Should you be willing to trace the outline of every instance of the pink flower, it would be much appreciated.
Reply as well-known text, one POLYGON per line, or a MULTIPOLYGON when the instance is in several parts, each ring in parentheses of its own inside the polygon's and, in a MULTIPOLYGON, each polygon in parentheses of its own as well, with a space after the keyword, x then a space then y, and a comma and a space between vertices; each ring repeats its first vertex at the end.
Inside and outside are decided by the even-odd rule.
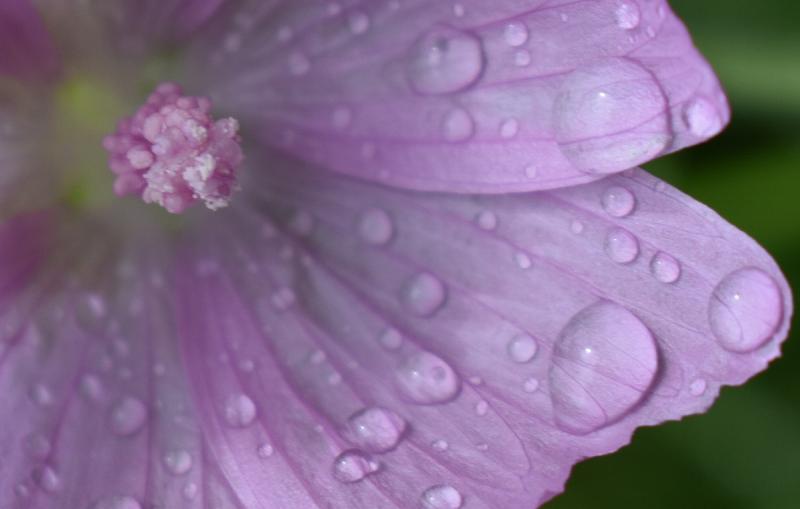
POLYGON ((714 212, 636 167, 660 155, 703 141, 721 130, 730 114, 716 78, 665 1, 425 0, 164 0, 56 1, 0 0, 0 507, 89 509, 202 508, 290 509, 323 508, 530 509, 559 494, 575 462, 621 448, 636 428, 705 411, 723 386, 742 384, 778 355, 793 309, 788 285, 768 254, 714 212))

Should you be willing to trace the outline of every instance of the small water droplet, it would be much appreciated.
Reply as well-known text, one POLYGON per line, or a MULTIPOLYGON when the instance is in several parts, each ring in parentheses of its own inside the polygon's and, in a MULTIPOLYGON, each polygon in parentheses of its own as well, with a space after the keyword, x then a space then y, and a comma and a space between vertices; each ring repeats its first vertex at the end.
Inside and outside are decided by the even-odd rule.
POLYGON ((271 300, 274 307, 280 311, 285 311, 295 304, 296 300, 296 295, 292 289, 288 287, 282 287, 273 293, 271 300))
POLYGON ((193 500, 197 495, 199 491, 199 488, 197 484, 193 482, 189 482, 184 486, 183 491, 183 495, 186 500, 193 500))
POLYGON ((780 324, 783 316, 783 300, 781 292, 774 279, 760 269, 752 268, 744 268, 731 273, 724 278, 715 289, 710 300, 708 310, 709 321, 712 332, 722 346, 729 351, 745 353, 754 350, 762 345, 772 337, 780 324))
POLYGON ((487 401, 483 400, 480 400, 475 406, 475 411, 476 415, 480 416, 484 416, 488 413, 489 405, 487 401))
POLYGON ((628 310, 614 303, 602 301, 577 312, 563 329, 556 342, 550 372, 550 387, 557 425, 565 431, 576 434, 585 434, 607 425, 625 415, 648 393, 658 368, 658 354, 652 334, 642 322, 628 310))
POLYGON ((707 384, 706 380, 702 378, 698 378, 691 382, 689 389, 689 393, 694 396, 699 396, 704 394, 707 388, 707 384))
POLYGON ((394 234, 394 225, 392 219, 386 211, 378 208, 370 208, 361 213, 358 220, 358 231, 360 237, 365 243, 378 246, 388 244, 391 240, 394 234))
POLYGON ((673 283, 679 279, 681 272, 681 268, 680 264, 675 258, 668 254, 663 252, 658 252, 652 257, 650 265, 651 272, 654 278, 663 283, 673 283))
POLYGON ((242 393, 229 396, 225 403, 224 414, 225 419, 228 424, 233 427, 247 427, 255 420, 257 413, 257 409, 254 402, 249 396, 242 393))
POLYGON ((264 459, 271 457, 275 453, 274 448, 271 444, 267 443, 263 443, 258 447, 257 452, 258 456, 264 459))
POLYGON ((435 450, 439 452, 443 452, 448 450, 449 448, 449 444, 446 440, 440 439, 434 441, 431 445, 431 447, 435 450))
POLYGON ((460 492, 454 488, 448 485, 436 485, 425 490, 422 496, 422 502, 425 509, 458 509, 462 507, 463 503, 463 498, 460 492))
POLYGON ((90 293, 82 296, 78 299, 75 310, 75 318, 78 325, 88 332, 96 332, 104 328, 108 312, 106 300, 98 294, 90 293))
POLYGON ((526 363, 531 361, 537 353, 538 347, 537 343, 533 337, 527 334, 517 334, 508 344, 507 351, 512 360, 518 363, 526 363))
POLYGON ((514 21, 507 24, 504 31, 504 39, 509 46, 516 47, 521 46, 527 42, 529 37, 529 31, 527 27, 524 23, 518 21, 514 21))
POLYGON ((62 484, 61 479, 57 472, 52 467, 45 465, 46 466, 36 467, 32 473, 32 477, 37 486, 44 491, 49 493, 53 493, 59 490, 62 484))
POLYGON ((528 393, 532 393, 537 391, 540 385, 538 379, 532 377, 525 380, 523 387, 524 391, 528 393))
POLYGON ((449 401, 457 395, 460 388, 460 379, 451 366, 438 356, 428 352, 420 352, 407 359, 397 372, 397 382, 403 393, 413 401, 420 404, 435 404, 449 401))
POLYGON ((92 507, 92 509, 142 509, 141 504, 134 498, 127 496, 114 496, 112 497, 104 498, 95 503, 92 507))
POLYGON ((479 227, 484 230, 489 231, 495 230, 498 224, 498 219, 495 213, 487 210, 483 210, 477 215, 476 220, 479 227))
POLYGON ((406 429, 406 422, 397 414, 387 409, 376 407, 369 407, 352 415, 347 422, 345 433, 349 441, 361 449, 372 452, 386 452, 396 447, 406 429))
POLYGON ((406 284, 402 293, 402 301, 405 307, 415 315, 422 317, 428 317, 434 314, 444 305, 446 298, 446 289, 444 283, 432 274, 426 272, 422 272, 412 277, 406 284))
POLYGON ((524 270, 529 269, 532 265, 532 261, 529 255, 523 252, 516 252, 514 255, 514 260, 516 264, 519 268, 524 270))
POLYGON ((32 400, 41 406, 51 406, 55 401, 55 397, 53 394, 51 389, 46 385, 42 383, 37 383, 32 386, 31 391, 31 396, 32 400))
POLYGON ((351 12, 347 19, 348 23, 348 27, 350 31, 353 35, 359 35, 365 33, 369 29, 370 23, 369 17, 365 13, 358 11, 354 11, 356 12, 351 12))
POLYGON ((480 39, 474 35, 449 27, 439 26, 423 36, 412 48, 407 61, 406 72, 412 88, 420 94, 445 94, 463 90, 477 81, 481 75, 484 65, 483 49, 480 39))
POLYGON ((614 13, 616 23, 621 29, 630 30, 635 28, 640 24, 641 14, 638 5, 634 2, 623 1, 619 3, 614 13))
POLYGON ((462 108, 454 108, 445 115, 443 122, 443 135, 446 140, 454 143, 466 141, 473 136, 475 127, 473 118, 467 111, 462 108))
POLYGON ((110 419, 111 428, 114 433, 121 436, 129 436, 138 432, 146 423, 148 413, 147 408, 143 402, 137 398, 133 397, 125 397, 114 405, 111 412, 110 419))
POLYGON ((522 49, 514 52, 514 64, 518 67, 526 67, 530 65, 532 61, 532 55, 528 50, 522 49))
POLYGON ((626 230, 619 228, 614 228, 608 233, 605 243, 605 250, 608 256, 615 262, 621 264, 627 264, 632 262, 638 257, 639 251, 639 243, 635 236, 626 230))
POLYGON ((163 461, 168 470, 175 475, 183 475, 189 472, 192 468, 193 462, 191 454, 185 450, 173 450, 164 455, 163 461))
POLYGON ((393 328, 388 328, 381 333, 378 338, 383 347, 389 350, 395 350, 399 348, 402 344, 403 340, 402 336, 400 332, 393 328))
POLYGON ((583 232, 585 227, 584 226, 582 222, 577 220, 573 220, 570 225, 570 229, 573 233, 577 235, 582 233, 583 232))
POLYGON ((334 461, 333 470, 334 477, 339 481, 345 483, 352 483, 360 481, 369 475, 379 470, 380 464, 369 456, 359 451, 353 450, 342 452, 334 461))
POLYGON ((619 218, 625 217, 631 214, 635 207, 636 201, 632 192, 625 188, 620 186, 614 186, 607 189, 602 196, 602 205, 604 210, 611 216, 619 218))
POLYGON ((515 137, 519 131, 519 121, 514 118, 510 118, 503 121, 500 126, 500 134, 502 138, 509 139, 515 137))
POLYGON ((705 98, 700 97, 688 103, 684 109, 683 118, 689 130, 693 135, 703 138, 710 137, 721 131, 723 126, 723 121, 713 104, 705 98))

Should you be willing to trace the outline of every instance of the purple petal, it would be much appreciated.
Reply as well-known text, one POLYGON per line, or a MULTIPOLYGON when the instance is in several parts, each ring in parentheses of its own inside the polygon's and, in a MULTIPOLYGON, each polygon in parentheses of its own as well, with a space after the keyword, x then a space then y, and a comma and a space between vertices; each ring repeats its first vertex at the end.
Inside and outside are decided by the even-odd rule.
POLYGON ((10 75, 14 77, 33 78, 49 77, 57 72, 59 65, 59 59, 48 33, 40 16, 29 0, 3 0, 0 4, 0 49, 0 75, 10 75))
POLYGON ((703 141, 721 130, 729 116, 726 100, 711 69, 693 46, 685 29, 664 1, 643 2, 612 0, 581 2, 526 0, 435 2, 412 0, 400 2, 267 2, 240 11, 220 26, 201 51, 201 70, 219 98, 267 143, 339 172, 413 189, 488 193, 556 188, 594 180, 605 174, 628 169, 660 155, 703 141))
POLYGON ((611 452, 629 442, 633 429, 707 410, 723 385, 742 384, 777 356, 788 327, 792 303, 787 283, 769 256, 750 239, 703 206, 640 170, 576 188, 531 194, 472 197, 408 193, 325 176, 281 176, 274 160, 269 194, 261 204, 283 219, 290 241, 256 215, 239 232, 226 222, 196 270, 185 270, 179 278, 179 331, 193 389, 212 454, 242 505, 249 508, 352 507, 416 507, 531 508, 560 492, 572 466, 585 458, 611 452))

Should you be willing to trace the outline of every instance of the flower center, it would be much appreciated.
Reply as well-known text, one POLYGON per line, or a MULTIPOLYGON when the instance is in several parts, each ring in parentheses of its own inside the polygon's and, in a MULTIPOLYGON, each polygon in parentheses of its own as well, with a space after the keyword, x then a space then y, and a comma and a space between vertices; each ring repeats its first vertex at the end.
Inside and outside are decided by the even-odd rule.
POLYGON ((109 167, 115 176, 113 188, 117 196, 137 195, 145 202, 158 204, 171 213, 179 214, 195 203, 202 202, 210 209, 215 210, 226 207, 237 189, 237 171, 243 160, 238 122, 232 118, 214 119, 210 114, 212 104, 209 98, 184 96, 181 87, 173 83, 161 83, 133 116, 122 119, 114 133, 103 138, 103 146, 109 154, 109 167))

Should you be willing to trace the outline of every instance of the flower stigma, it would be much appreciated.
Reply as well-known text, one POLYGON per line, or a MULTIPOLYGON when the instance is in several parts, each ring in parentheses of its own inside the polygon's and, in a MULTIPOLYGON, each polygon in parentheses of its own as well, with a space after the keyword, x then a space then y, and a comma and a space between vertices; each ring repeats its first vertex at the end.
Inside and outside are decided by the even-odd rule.
POLYGON ((195 203, 201 202, 212 211, 227 207, 238 188, 237 171, 243 160, 238 120, 230 117, 215 120, 210 113, 213 104, 209 98, 185 96, 180 86, 171 82, 161 83, 134 114, 121 120, 115 132, 105 137, 102 143, 109 156, 109 167, 115 178, 113 186, 114 193, 118 196, 137 195, 146 203, 154 203, 174 214, 180 214, 195 203))

